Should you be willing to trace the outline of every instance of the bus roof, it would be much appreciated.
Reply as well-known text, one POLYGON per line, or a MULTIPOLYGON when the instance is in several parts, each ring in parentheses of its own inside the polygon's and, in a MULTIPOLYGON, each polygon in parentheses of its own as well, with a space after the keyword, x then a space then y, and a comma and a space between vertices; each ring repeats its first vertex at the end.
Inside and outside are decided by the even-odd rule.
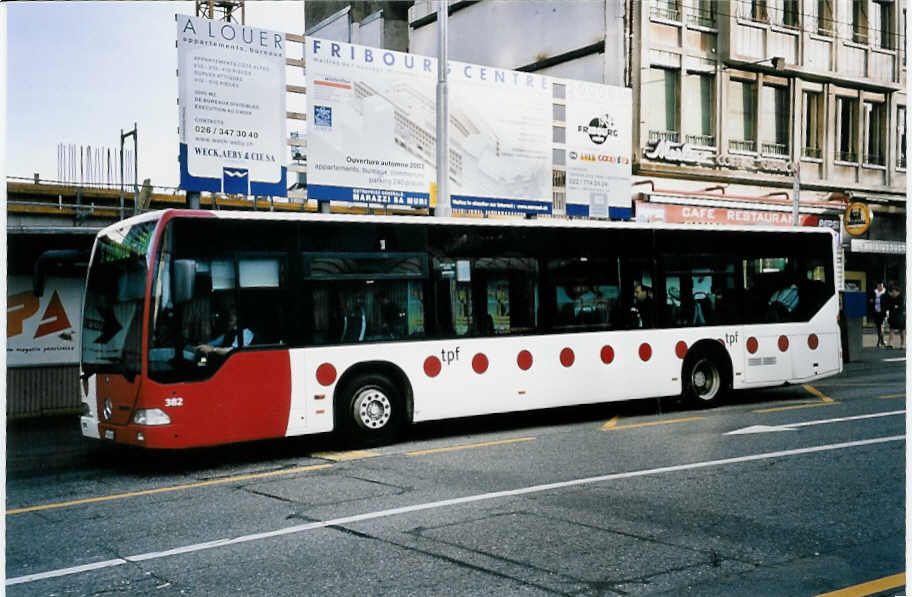
POLYGON ((728 231, 794 233, 828 233, 835 236, 835 231, 828 227, 752 225, 685 224, 647 223, 623 221, 577 220, 552 218, 530 219, 450 217, 395 215, 378 215, 269 212, 259 212, 232 210, 222 210, 166 209, 133 216, 102 229, 101 233, 124 226, 159 219, 166 220, 177 217, 192 217, 215 218, 225 220, 320 222, 351 223, 386 223, 390 224, 513 227, 549 228, 671 230, 692 231, 728 231))

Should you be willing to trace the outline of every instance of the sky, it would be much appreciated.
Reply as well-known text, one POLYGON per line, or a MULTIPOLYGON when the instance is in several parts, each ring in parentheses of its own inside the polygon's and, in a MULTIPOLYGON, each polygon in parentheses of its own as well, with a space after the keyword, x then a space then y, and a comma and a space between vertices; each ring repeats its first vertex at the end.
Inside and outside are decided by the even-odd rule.
MULTIPOLYGON (((55 180, 58 173, 58 144, 103 147, 119 152, 121 129, 128 132, 137 123, 139 143, 139 181, 149 177, 155 186, 178 186, 178 93, 175 14, 194 15, 194 1, 114 2, 8 2, 6 39, 7 47, 7 176, 31 177, 37 172, 42 179, 55 180)), ((246 25, 296 34, 304 34, 304 3, 297 1, 246 1, 246 25)), ((127 139, 125 149, 132 149, 133 139, 127 139)), ((292 57, 292 43, 287 54, 292 57)))

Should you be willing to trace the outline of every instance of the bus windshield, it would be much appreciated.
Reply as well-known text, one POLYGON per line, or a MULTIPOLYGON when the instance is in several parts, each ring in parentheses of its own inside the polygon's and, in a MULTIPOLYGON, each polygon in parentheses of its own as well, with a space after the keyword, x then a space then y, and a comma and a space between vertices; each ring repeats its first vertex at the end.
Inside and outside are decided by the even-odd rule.
POLYGON ((148 272, 148 253, 151 240, 157 221, 121 225, 101 233, 97 239, 88 274, 83 314, 82 357, 83 373, 87 375, 100 372, 121 373, 131 379, 141 371, 141 325, 145 284, 148 272))

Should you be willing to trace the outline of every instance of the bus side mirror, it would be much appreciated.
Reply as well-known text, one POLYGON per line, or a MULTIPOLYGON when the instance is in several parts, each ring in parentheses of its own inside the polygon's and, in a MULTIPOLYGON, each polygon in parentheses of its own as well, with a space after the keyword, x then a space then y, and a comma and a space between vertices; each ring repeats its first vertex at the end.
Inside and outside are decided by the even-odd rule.
POLYGON ((181 304, 190 301, 194 296, 196 272, 196 262, 193 260, 175 260, 172 265, 172 299, 175 304, 181 304))

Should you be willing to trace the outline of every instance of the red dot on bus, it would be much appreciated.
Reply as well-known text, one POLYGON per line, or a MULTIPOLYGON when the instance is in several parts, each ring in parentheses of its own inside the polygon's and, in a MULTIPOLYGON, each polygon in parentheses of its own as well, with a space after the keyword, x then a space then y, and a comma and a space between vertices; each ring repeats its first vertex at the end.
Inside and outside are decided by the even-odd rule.
POLYGON ((639 348, 639 355, 642 361, 647 361, 651 358, 652 354, 652 350, 651 346, 647 343, 642 343, 639 348))
POLYGON ((430 377, 436 377, 440 372, 442 366, 440 360, 434 356, 430 356, 425 359, 424 364, 424 370, 426 374, 430 377))
POLYGON ((605 345, 601 350, 601 358, 602 362, 606 364, 610 364, 614 359, 614 349, 609 345, 605 345))
POLYGON ((749 353, 752 354, 756 353, 759 347, 758 340, 754 337, 749 337, 746 343, 746 348, 749 353))
POLYGON ((478 353, 473 357, 472 361, 472 365, 473 369, 476 373, 481 374, 485 372, 488 368, 489 362, 486 356, 482 353, 478 353))
POLYGON ((565 367, 569 367, 573 364, 575 360, 575 356, 573 350, 568 347, 563 349, 560 354, 560 360, 561 364, 565 367))
POLYGON ((326 363, 322 363, 317 369, 316 374, 316 378, 319 383, 324 386, 329 386, 336 380, 337 372, 333 365, 326 363))
POLYGON ((780 351, 785 352, 789 347, 789 340, 787 336, 781 335, 778 340, 778 347, 780 351))
POLYGON ((819 347, 819 339, 817 335, 812 333, 808 338, 808 345, 810 349, 815 350, 819 347))
POLYGON ((518 353, 517 360, 517 364, 521 370, 527 370, 531 368, 533 362, 533 358, 531 353, 527 350, 523 350, 518 353))
POLYGON ((682 359, 686 356, 687 350, 687 346, 686 342, 682 341, 677 341, 675 348, 675 353, 677 357, 682 359))

